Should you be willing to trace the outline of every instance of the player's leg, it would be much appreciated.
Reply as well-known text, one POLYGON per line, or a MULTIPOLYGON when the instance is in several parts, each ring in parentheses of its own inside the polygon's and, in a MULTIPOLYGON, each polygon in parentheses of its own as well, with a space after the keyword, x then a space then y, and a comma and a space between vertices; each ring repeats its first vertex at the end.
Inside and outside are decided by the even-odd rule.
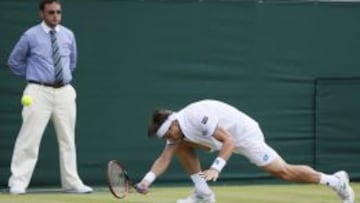
POLYGON ((188 174, 193 174, 201 172, 201 167, 199 159, 196 153, 195 149, 192 145, 185 142, 183 142, 179 144, 175 153, 180 163, 185 170, 188 174))
POLYGON ((315 183, 327 185, 336 191, 343 201, 345 203, 354 203, 354 193, 349 183, 349 179, 347 173, 343 171, 338 172, 331 175, 322 173, 313 169, 309 166, 303 165, 297 165, 289 164, 281 158, 276 151, 266 144, 263 135, 260 128, 252 134, 246 137, 243 141, 242 145, 237 149, 239 153, 245 156, 253 163, 268 172, 275 176, 288 181, 295 182, 315 183))
POLYGON ((81 193, 85 193, 92 192, 91 188, 83 184, 78 174, 77 165, 76 155, 75 136, 76 112, 76 95, 75 91, 71 85, 68 85, 57 90, 55 97, 54 112, 52 119, 53 119, 57 137, 59 148, 61 181, 63 189, 67 192, 81 193))
POLYGON ((310 167, 305 165, 294 165, 288 164, 279 156, 278 156, 270 163, 262 167, 264 170, 272 174, 272 175, 288 181, 297 182, 315 183, 319 183, 320 182, 321 174, 310 167))
POLYGON ((310 183, 323 184, 328 186, 335 190, 344 203, 354 203, 354 193, 349 183, 349 179, 348 174, 344 171, 340 171, 335 173, 331 175, 322 173, 315 170, 309 166, 303 165, 295 165, 287 163, 279 156, 270 163, 261 167, 266 171, 270 173, 275 176, 288 181, 295 182, 301 182, 310 183))
POLYGON ((10 193, 15 194, 21 194, 25 193, 30 181, 37 161, 41 139, 51 114, 50 96, 47 92, 45 87, 34 84, 28 84, 24 91, 24 95, 28 95, 32 97, 33 101, 31 105, 23 107, 22 114, 22 125, 16 140, 11 163, 11 176, 8 184, 10 189, 10 193))
POLYGON ((188 197, 184 199, 179 199, 176 203, 192 203, 199 202, 199 198, 201 198, 201 201, 205 203, 215 203, 215 198, 214 194, 209 187, 206 181, 200 176, 201 168, 199 159, 195 151, 195 146, 193 144, 182 142, 178 147, 175 153, 178 158, 180 163, 188 174, 193 182, 195 187, 195 191, 188 197))

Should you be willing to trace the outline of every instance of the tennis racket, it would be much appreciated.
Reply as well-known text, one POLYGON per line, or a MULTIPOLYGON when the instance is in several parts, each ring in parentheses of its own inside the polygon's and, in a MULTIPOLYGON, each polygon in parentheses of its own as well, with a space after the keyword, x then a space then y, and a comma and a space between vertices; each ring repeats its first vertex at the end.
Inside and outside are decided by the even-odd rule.
POLYGON ((108 185, 110 190, 113 195, 114 196, 119 199, 125 198, 128 194, 131 187, 134 187, 136 190, 136 186, 135 184, 130 178, 127 173, 125 169, 119 162, 115 160, 112 160, 108 162, 107 169, 107 175, 108 185))

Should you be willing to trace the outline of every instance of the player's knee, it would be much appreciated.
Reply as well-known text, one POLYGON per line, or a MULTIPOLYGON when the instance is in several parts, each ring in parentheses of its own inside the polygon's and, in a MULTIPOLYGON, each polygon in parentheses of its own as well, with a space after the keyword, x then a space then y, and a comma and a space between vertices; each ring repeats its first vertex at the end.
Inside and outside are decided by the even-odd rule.
POLYGON ((179 145, 176 150, 175 153, 176 156, 181 157, 189 157, 189 156, 191 157, 195 155, 195 154, 194 150, 190 147, 185 145, 179 145))

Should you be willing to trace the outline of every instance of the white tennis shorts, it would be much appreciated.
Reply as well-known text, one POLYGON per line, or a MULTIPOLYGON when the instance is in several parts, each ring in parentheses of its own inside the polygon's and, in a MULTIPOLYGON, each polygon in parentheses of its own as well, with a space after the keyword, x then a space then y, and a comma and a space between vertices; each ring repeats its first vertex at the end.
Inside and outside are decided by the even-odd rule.
POLYGON ((242 137, 237 140, 236 147, 234 151, 234 153, 243 155, 244 156, 252 163, 260 167, 268 165, 270 163, 279 156, 278 153, 265 142, 264 136, 260 128, 258 128, 242 137))

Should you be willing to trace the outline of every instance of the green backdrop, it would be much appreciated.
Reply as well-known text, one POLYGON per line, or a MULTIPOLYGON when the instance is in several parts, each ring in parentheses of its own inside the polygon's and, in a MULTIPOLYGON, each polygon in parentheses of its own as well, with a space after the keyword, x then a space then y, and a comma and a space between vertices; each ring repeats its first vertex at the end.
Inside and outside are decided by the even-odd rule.
MULTIPOLYGON (((342 169, 348 170, 353 180, 360 180, 360 130, 358 126, 360 118, 359 93, 360 62, 358 58, 360 47, 360 4, 350 3, 318 3, 290 1, 146 1, 82 0, 67 1, 63 0, 63 24, 74 31, 78 42, 79 60, 73 83, 78 93, 78 116, 76 140, 77 144, 79 173, 87 184, 105 184, 104 170, 108 160, 117 159, 123 162, 135 178, 141 178, 162 149, 163 141, 147 139, 146 134, 148 118, 154 108, 163 107, 178 110, 188 103, 204 98, 215 98, 230 103, 249 114, 259 122, 269 143, 290 163, 307 164, 329 173, 342 169)), ((38 22, 38 5, 32 1, 22 0, 1 0, 0 5, 0 186, 5 187, 10 173, 9 167, 14 143, 21 124, 21 110, 20 99, 25 83, 22 78, 13 75, 6 65, 7 58, 14 45, 25 30, 38 22)), ((43 136, 38 164, 34 173, 31 185, 60 185, 57 143, 51 123, 43 136)), ((233 156, 221 176, 222 180, 264 180, 271 177, 252 165, 243 157, 233 156)), ((169 170, 158 182, 188 181, 187 177, 175 159, 169 170)), ((216 154, 201 153, 203 167, 209 166, 216 154)))

